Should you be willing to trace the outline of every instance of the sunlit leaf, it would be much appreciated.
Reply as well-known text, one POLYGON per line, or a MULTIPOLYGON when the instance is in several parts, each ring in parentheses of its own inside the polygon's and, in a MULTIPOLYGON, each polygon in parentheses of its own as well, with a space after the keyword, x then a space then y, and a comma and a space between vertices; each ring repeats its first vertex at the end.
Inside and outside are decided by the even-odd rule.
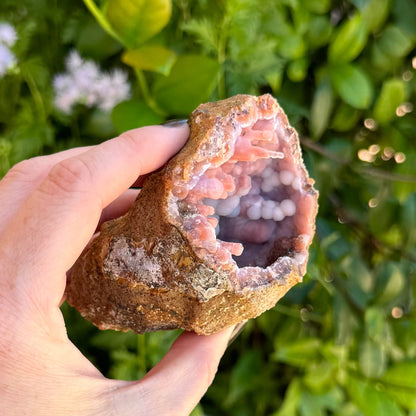
POLYGON ((109 0, 106 7, 106 17, 114 29, 129 48, 134 48, 141 44, 161 31, 169 21, 171 14, 171 0, 109 0))
POLYGON ((207 100, 213 88, 219 68, 219 64, 210 58, 198 55, 185 55, 179 57, 172 69, 168 77, 161 77, 155 82, 153 90, 154 96, 159 105, 164 109, 172 114, 186 115, 193 111, 199 104, 207 100))
POLYGON ((271 416, 297 416, 297 409, 299 404, 301 393, 301 386, 300 381, 297 377, 291 381, 287 390, 285 396, 283 403, 279 410, 272 414, 271 416))
POLYGON ((406 93, 406 87, 404 81, 400 79, 395 78, 384 81, 380 94, 375 104, 374 111, 374 118, 380 123, 387 123, 396 117, 396 110, 398 106, 404 102, 406 93))
POLYGON ((111 117, 114 127, 119 134, 132 129, 150 125, 155 125, 160 124, 163 120, 163 116, 157 114, 143 102, 135 99, 119 103, 112 111, 111 117))
POLYGON ((387 362, 386 350, 383 344, 367 337, 362 340, 360 344, 359 359, 359 363, 360 369, 365 376, 370 378, 374 378, 379 377, 384 373, 386 368, 387 362))
POLYGON ((281 345, 277 345, 275 351, 272 356, 274 360, 291 364, 297 366, 304 366, 309 362, 314 359, 319 355, 319 351, 321 347, 321 340, 314 338, 304 338, 289 344, 281 345))
POLYGON ((310 127, 313 139, 318 139, 321 137, 328 125, 333 106, 334 100, 332 87, 330 81, 325 79, 318 86, 315 91, 312 103, 311 112, 310 127))
POLYGON ((127 51, 123 54, 122 59, 124 63, 138 69, 157 72, 167 76, 176 60, 176 54, 172 51, 162 46, 154 45, 148 45, 132 50, 127 51))
POLYGON ((369 32, 377 32, 386 20, 388 16, 391 0, 369 0, 361 11, 363 20, 364 21, 369 32))
POLYGON ((350 375, 348 378, 346 387, 351 399, 363 413, 366 416, 405 416, 399 408, 388 395, 384 392, 378 389, 375 384, 367 381, 363 381, 350 375))
POLYGON ((355 108, 362 109, 367 108, 370 106, 373 95, 373 88, 370 80, 368 76, 359 66, 350 64, 344 64, 342 65, 334 65, 331 69, 331 76, 334 87, 343 100, 348 104, 355 108))
POLYGON ((328 52, 328 57, 330 61, 336 63, 349 62, 355 59, 361 52, 366 44, 367 38, 367 28, 360 14, 356 14, 355 16, 344 22, 337 32, 334 39, 330 44, 328 52))

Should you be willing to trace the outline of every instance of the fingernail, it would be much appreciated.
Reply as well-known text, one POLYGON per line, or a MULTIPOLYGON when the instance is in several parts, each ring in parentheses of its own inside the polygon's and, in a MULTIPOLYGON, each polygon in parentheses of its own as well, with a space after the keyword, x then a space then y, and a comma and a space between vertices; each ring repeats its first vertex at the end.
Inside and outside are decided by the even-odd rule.
POLYGON ((172 120, 168 120, 160 124, 163 126, 168 127, 179 127, 183 126, 188 123, 188 119, 170 119, 172 120))
POLYGON ((235 326, 230 336, 230 338, 227 345, 228 346, 235 340, 242 331, 245 325, 248 321, 249 320, 245 320, 235 325, 235 326))

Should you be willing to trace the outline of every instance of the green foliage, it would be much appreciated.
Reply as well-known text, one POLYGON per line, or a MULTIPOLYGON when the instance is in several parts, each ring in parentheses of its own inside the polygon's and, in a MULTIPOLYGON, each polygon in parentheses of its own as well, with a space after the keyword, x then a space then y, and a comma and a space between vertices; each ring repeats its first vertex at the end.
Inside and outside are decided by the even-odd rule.
MULTIPOLYGON (((268 91, 276 97, 299 132, 306 165, 320 192, 318 224, 305 279, 272 309, 249 323, 238 339, 228 348, 215 382, 192 415, 285 416, 343 416, 416 415, 416 316, 414 311, 416 263, 416 60, 416 3, 411 0, 306 0, 263 0, 228 0, 213 2, 202 0, 69 1, 49 2, 43 0, 1 1, 0 20, 12 23, 19 37, 12 49, 18 64, 0 79, 0 175, 19 160, 76 146, 97 143, 124 131, 189 114, 199 103, 242 93, 260 94, 268 91), (109 71, 119 67, 128 72, 133 95, 109 111, 79 105, 65 115, 54 106, 53 78, 64 70, 65 57, 72 48, 109 71)), ((69 336, 106 376, 136 380, 159 361, 177 335, 178 331, 139 335, 99 331, 79 317, 77 313, 64 304, 69 336)))

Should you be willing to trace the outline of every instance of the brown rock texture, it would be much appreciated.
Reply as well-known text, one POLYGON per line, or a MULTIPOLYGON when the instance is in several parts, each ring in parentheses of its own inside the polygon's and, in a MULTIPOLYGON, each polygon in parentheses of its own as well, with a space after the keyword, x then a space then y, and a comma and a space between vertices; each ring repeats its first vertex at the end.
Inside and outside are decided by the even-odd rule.
POLYGON ((255 317, 273 306, 305 273, 309 246, 314 234, 317 209, 317 194, 303 164, 298 137, 275 99, 268 94, 258 97, 240 95, 217 102, 200 105, 190 116, 191 136, 182 150, 161 170, 148 178, 130 211, 122 217, 103 224, 99 235, 74 265, 67 279, 66 298, 83 316, 101 329, 132 330, 139 333, 164 329, 180 328, 200 334, 210 334, 247 319, 255 317))

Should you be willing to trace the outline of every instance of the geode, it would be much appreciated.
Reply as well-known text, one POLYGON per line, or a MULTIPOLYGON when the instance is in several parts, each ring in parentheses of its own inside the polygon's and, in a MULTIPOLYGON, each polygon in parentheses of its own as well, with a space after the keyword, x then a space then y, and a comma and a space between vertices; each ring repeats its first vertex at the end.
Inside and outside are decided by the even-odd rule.
POLYGON ((257 316, 274 305, 305 274, 309 246, 314 234, 317 209, 317 194, 304 166, 297 133, 288 123, 287 117, 274 98, 267 94, 259 97, 240 95, 225 100, 200 105, 190 116, 190 137, 183 148, 165 167, 148 178, 130 211, 122 217, 103 224, 99 234, 73 267, 67 281, 66 298, 84 317, 102 329, 132 330, 138 333, 163 329, 180 328, 200 334, 211 334, 229 326, 257 316))

